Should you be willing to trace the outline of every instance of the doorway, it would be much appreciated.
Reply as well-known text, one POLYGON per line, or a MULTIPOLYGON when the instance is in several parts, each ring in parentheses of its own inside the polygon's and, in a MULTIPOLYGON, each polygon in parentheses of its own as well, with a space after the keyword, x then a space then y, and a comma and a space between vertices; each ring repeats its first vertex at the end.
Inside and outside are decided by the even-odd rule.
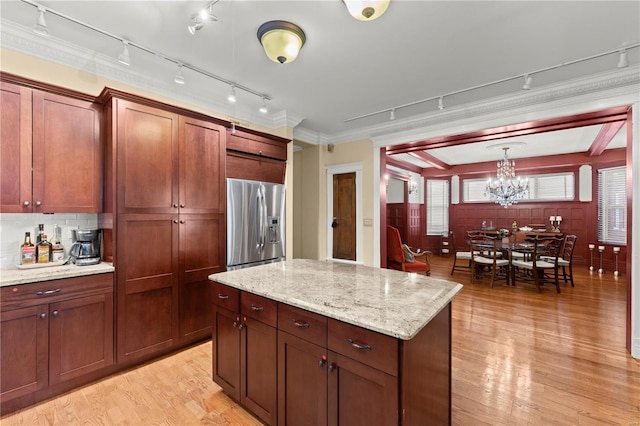
POLYGON ((327 260, 352 263, 362 263, 362 244, 363 239, 362 218, 362 167, 360 163, 354 163, 327 167, 327 260))

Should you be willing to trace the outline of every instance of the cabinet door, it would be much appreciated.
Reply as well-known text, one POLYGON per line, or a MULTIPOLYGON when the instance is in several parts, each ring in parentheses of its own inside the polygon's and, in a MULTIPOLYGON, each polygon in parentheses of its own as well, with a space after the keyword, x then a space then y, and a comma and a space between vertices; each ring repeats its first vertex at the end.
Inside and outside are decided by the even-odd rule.
POLYGON ((48 320, 47 304, 32 307, 7 311, 0 314, 0 332, 1 336, 0 345, 0 399, 6 401, 48 387, 48 320))
POLYGON ((33 94, 33 194, 34 212, 85 213, 97 213, 102 211, 103 163, 103 150, 100 134, 100 119, 102 112, 101 106, 94 103, 35 90, 33 94))
POLYGON ((211 310, 212 298, 211 282, 208 278, 209 274, 225 271, 225 229, 224 216, 220 214, 214 214, 206 215, 202 214, 186 215, 181 214, 179 219, 180 239, 180 277, 179 281, 180 291, 180 335, 184 343, 210 337, 211 333, 211 310))
POLYGON ((240 355, 241 346, 240 341, 241 331, 240 327, 241 323, 240 314, 236 312, 232 312, 214 305, 213 310, 213 333, 215 337, 212 340, 212 362, 213 380, 231 397, 237 401, 240 401, 240 355))
POLYGON ((176 345, 178 334, 178 238, 179 225, 176 214, 154 214, 152 215, 120 215, 118 222, 118 246, 116 263, 118 308, 117 323, 117 337, 118 363, 136 360, 165 351, 176 345))
POLYGON ((398 401, 398 383, 397 378, 374 368, 333 352, 329 352, 328 395, 328 424, 346 426, 382 424, 391 426, 399 424, 398 401))
POLYGON ((241 403, 266 423, 270 425, 276 424, 277 395, 277 333, 275 328, 248 317, 242 317, 243 323, 241 353, 241 403))
POLYGON ((118 176, 116 189, 119 213, 178 213, 178 192, 178 115, 161 110, 117 99, 117 164, 118 176))
POLYGON ((31 89, 0 81, 0 213, 32 213, 32 93, 31 89))
POLYGON ((87 373, 113 364, 113 293, 104 294, 84 297, 53 303, 49 306, 50 316, 50 368, 49 372, 51 385, 77 377, 87 373))
POLYGON ((226 133, 224 127, 203 121, 181 116, 179 140, 180 148, 180 166, 179 204, 181 213, 224 213, 225 209, 225 137, 226 133))
POLYGON ((327 425, 327 364, 326 349, 282 331, 278 331, 278 425, 283 426, 327 425))

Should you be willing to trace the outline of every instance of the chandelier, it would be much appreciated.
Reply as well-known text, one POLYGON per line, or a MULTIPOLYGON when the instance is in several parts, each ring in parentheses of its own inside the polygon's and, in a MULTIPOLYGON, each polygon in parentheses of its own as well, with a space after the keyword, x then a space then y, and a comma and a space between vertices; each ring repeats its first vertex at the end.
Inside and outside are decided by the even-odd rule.
POLYGON ((496 179, 489 179, 485 189, 485 195, 492 201, 506 208, 511 205, 516 203, 527 196, 529 192, 529 184, 528 179, 516 178, 515 171, 515 161, 509 160, 507 155, 508 147, 503 147, 504 153, 504 159, 497 163, 497 174, 496 179))

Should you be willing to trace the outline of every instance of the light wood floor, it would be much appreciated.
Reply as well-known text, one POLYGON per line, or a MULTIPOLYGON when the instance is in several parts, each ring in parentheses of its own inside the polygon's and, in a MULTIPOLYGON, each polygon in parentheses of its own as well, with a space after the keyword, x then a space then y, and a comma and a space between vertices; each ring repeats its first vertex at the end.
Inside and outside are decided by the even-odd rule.
MULTIPOLYGON (((515 288, 498 284, 490 290, 487 280, 470 285, 468 273, 458 272, 449 276, 451 259, 435 257, 431 276, 457 280, 466 286, 453 302, 453 368, 452 401, 453 425, 607 425, 640 426, 640 361, 630 357, 625 348, 626 295, 624 278, 614 279, 610 273, 600 276, 578 267, 575 289, 563 284, 561 294, 557 295, 552 287, 545 287, 542 294, 537 293, 534 286, 519 283, 515 288)), ((260 425, 255 419, 224 395, 211 379, 211 343, 207 342, 158 361, 104 380, 27 409, 0 418, 1 425, 73 425, 77 424, 130 425, 186 425, 201 424, 224 425, 260 425)))

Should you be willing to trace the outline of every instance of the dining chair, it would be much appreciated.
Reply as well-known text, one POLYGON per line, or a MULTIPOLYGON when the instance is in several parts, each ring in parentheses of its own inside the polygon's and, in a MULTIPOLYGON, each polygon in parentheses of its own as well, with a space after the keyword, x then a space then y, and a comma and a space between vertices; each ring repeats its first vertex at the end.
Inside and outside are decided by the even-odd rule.
POLYGON ((471 271, 471 251, 470 247, 466 241, 465 244, 465 249, 459 248, 457 244, 454 232, 450 231, 450 238, 454 255, 454 259, 453 264, 450 275, 453 275, 454 271, 458 270, 461 271, 471 271))
POLYGON ((430 275, 430 258, 432 254, 430 251, 426 251, 418 253, 412 251, 407 245, 402 243, 400 234, 398 229, 387 224, 387 268, 409 272, 413 272, 430 275))
MULTIPOLYGON (((558 265, 562 267, 562 272, 563 278, 565 283, 570 282, 572 287, 575 287, 573 276, 572 266, 573 252, 576 245, 577 237, 576 235, 566 235, 561 250, 561 254, 558 258, 558 265), (566 272, 568 267, 568 273, 566 272)), ((552 260, 547 256, 542 256, 543 260, 552 260)))
POLYGON ((542 237, 538 236, 533 246, 530 258, 512 260, 511 265, 511 281, 515 284, 516 275, 516 270, 522 270, 526 272, 530 272, 537 289, 539 293, 543 284, 550 283, 555 285, 557 293, 560 293, 559 278, 559 266, 558 261, 561 249, 564 239, 560 237, 542 237))
POLYGON ((470 240, 470 252, 475 254, 471 258, 471 283, 473 284, 476 278, 480 278, 487 275, 491 277, 490 286, 491 288, 496 280, 501 278, 506 280, 508 285, 510 283, 509 260, 501 258, 501 254, 497 248, 498 241, 494 238, 476 240, 470 240))

